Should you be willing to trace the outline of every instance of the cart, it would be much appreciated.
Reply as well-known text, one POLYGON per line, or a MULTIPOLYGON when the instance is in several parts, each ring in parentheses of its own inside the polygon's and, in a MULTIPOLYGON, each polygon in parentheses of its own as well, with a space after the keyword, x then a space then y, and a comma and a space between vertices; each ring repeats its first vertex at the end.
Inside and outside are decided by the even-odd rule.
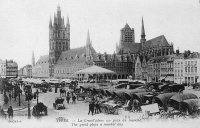
POLYGON ((64 109, 65 109, 65 106, 63 102, 64 102, 64 99, 60 97, 56 97, 55 99, 55 103, 53 103, 53 108, 57 110, 64 109))

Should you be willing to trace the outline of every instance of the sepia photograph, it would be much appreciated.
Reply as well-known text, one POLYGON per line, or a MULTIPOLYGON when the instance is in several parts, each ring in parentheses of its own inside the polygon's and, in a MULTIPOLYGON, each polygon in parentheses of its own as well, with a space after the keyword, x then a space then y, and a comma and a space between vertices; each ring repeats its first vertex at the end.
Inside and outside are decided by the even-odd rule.
POLYGON ((0 0, 0 117, 0 128, 37 128, 147 128, 198 128, 200 120, 200 4, 200 0, 0 0))

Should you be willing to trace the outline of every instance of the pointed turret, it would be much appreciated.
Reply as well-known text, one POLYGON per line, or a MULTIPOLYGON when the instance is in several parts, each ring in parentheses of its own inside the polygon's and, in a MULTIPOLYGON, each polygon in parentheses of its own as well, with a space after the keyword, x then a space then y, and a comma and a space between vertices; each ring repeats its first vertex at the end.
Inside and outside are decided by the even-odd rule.
POLYGON ((86 45, 90 45, 91 44, 89 31, 88 29, 87 36, 86 45))
POLYGON ((64 16, 62 19, 62 27, 65 27, 64 16))
POLYGON ((67 15, 67 25, 70 25, 69 21, 69 17, 67 15))
POLYGON ((70 28, 69 17, 67 15, 67 22, 66 27, 68 35, 70 32, 70 28))
POLYGON ((145 35, 146 37, 145 32, 144 25, 143 18, 142 16, 142 21, 141 34, 141 38, 144 38, 145 40, 145 35))
POLYGON ((57 17, 60 18, 61 18, 61 12, 60 5, 58 5, 57 8, 57 17))
POLYGON ((35 66, 35 61, 34 50, 32 53, 32 67, 35 66))
POLYGON ((50 16, 49 27, 50 28, 52 28, 52 20, 50 16))
POLYGON ((55 12, 54 15, 54 28, 55 26, 56 24, 57 26, 57 18, 55 12))
POLYGON ((119 46, 117 42, 116 43, 116 50, 117 54, 119 50, 119 46))

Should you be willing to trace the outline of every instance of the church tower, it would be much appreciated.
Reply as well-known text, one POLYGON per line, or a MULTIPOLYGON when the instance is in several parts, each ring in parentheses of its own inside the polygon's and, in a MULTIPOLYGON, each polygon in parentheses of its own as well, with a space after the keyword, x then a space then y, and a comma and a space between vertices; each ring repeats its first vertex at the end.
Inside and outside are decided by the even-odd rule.
POLYGON ((144 47, 144 43, 146 42, 145 35, 146 37, 145 32, 144 26, 143 17, 142 18, 142 22, 141 33, 141 37, 140 42, 142 46, 142 50, 144 47))
POLYGON ((50 77, 53 77, 54 71, 54 66, 57 62, 62 52, 69 50, 70 50, 70 29, 69 18, 67 18, 67 23, 65 27, 64 16, 62 19, 61 14, 61 10, 59 4, 57 8, 57 12, 58 13, 54 14, 54 21, 52 24, 52 20, 50 17, 49 26, 49 73, 50 77))
POLYGON ((124 47, 129 46, 135 44, 135 39, 134 28, 130 28, 130 26, 126 23, 124 27, 124 29, 123 27, 120 31, 120 39, 118 48, 117 53, 118 54, 122 54, 122 52, 126 53, 124 54, 128 54, 129 51, 122 51, 124 50, 124 47))

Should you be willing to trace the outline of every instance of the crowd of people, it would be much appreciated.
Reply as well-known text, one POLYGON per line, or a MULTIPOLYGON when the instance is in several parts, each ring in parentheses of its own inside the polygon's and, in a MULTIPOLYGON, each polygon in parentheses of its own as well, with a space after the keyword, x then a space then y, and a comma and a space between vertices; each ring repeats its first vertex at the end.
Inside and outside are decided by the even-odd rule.
POLYGON ((7 108, 7 114, 1 106, 0 107, 0 116, 1 118, 5 118, 6 119, 8 115, 8 119, 10 120, 13 119, 13 110, 12 106, 9 106, 8 110, 7 108))

